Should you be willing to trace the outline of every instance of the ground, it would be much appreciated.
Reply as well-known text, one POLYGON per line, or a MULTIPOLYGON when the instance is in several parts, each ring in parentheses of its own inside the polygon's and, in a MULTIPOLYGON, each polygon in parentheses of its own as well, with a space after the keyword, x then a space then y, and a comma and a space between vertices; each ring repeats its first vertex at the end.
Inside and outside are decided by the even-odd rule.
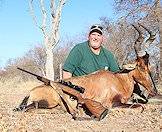
MULTIPOLYGON (((57 109, 39 109, 24 113, 25 112, 14 112, 13 109, 14 107, 19 105, 25 95, 28 94, 29 90, 36 86, 41 84, 38 82, 30 82, 22 83, 17 81, 17 84, 13 81, 6 82, 0 82, 0 131, 9 132, 66 132, 121 132, 137 132, 135 131, 144 132, 158 132, 162 131, 162 102, 156 103, 158 102, 151 103, 151 102, 145 105, 146 108, 143 113, 140 112, 142 108, 129 109, 131 108, 115 108, 111 109, 108 115, 104 119, 100 121, 88 120, 83 120, 77 121, 73 120, 69 114, 65 113, 61 110, 57 109)), ((159 87, 160 91, 162 88, 160 85, 159 87)))

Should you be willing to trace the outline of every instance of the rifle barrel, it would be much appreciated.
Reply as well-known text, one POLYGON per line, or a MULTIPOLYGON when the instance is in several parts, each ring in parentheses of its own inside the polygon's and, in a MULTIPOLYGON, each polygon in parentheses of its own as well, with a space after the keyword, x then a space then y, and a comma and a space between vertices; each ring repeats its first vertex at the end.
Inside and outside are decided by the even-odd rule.
MULTIPOLYGON (((29 71, 23 69, 19 67, 16 68, 22 71, 30 74, 34 76, 40 81, 44 82, 46 86, 47 85, 50 85, 50 81, 52 81, 53 83, 53 81, 41 76, 35 74, 29 71)), ((62 80, 57 83, 61 83, 61 84, 69 87, 76 90, 77 91, 81 92, 79 93, 84 93, 85 89, 81 87, 73 85, 71 82, 66 82, 62 80)))
POLYGON ((37 75, 28 71, 18 67, 16 68, 18 69, 25 72, 37 77, 37 75))

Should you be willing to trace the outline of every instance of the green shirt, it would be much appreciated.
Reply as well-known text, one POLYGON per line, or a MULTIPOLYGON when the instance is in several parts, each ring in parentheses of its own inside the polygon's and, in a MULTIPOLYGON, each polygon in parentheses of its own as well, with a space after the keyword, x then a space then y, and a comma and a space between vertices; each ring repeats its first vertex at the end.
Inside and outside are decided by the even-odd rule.
POLYGON ((107 50, 103 47, 102 46, 99 55, 94 54, 91 50, 88 44, 88 41, 86 41, 86 42, 78 44, 75 46, 74 47, 69 54, 64 64, 63 69, 64 70, 69 72, 72 73, 72 76, 79 76, 91 73, 100 69, 104 69, 106 68, 111 71, 114 72, 118 71, 119 69, 118 65, 116 61, 116 60, 111 52, 107 50))

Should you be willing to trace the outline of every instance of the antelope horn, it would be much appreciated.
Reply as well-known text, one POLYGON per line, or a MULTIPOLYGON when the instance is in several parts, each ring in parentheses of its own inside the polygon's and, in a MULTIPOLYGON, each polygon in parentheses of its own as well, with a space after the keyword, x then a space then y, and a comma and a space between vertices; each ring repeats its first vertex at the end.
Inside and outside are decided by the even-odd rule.
POLYGON ((152 33, 149 29, 142 25, 143 24, 138 23, 138 25, 139 25, 143 28, 149 33, 149 37, 146 41, 146 43, 149 42, 151 44, 156 38, 156 34, 152 34, 152 33))
POLYGON ((136 31, 137 31, 139 35, 135 42, 134 48, 135 50, 136 55, 138 56, 138 51, 142 52, 141 47, 142 42, 143 44, 144 38, 141 31, 134 25, 132 23, 132 25, 136 31))

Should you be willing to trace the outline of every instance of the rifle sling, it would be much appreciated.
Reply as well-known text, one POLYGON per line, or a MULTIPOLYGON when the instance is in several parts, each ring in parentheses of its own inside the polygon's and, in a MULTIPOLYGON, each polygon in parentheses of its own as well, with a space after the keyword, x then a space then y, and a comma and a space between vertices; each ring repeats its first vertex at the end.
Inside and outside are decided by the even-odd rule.
POLYGON ((76 111, 74 110, 69 102, 65 96, 65 94, 64 94, 62 89, 60 88, 62 87, 58 87, 58 85, 54 82, 50 81, 50 85, 55 89, 58 94, 67 104, 69 108, 69 110, 73 110, 69 112, 72 114, 72 115, 76 113, 76 111))

